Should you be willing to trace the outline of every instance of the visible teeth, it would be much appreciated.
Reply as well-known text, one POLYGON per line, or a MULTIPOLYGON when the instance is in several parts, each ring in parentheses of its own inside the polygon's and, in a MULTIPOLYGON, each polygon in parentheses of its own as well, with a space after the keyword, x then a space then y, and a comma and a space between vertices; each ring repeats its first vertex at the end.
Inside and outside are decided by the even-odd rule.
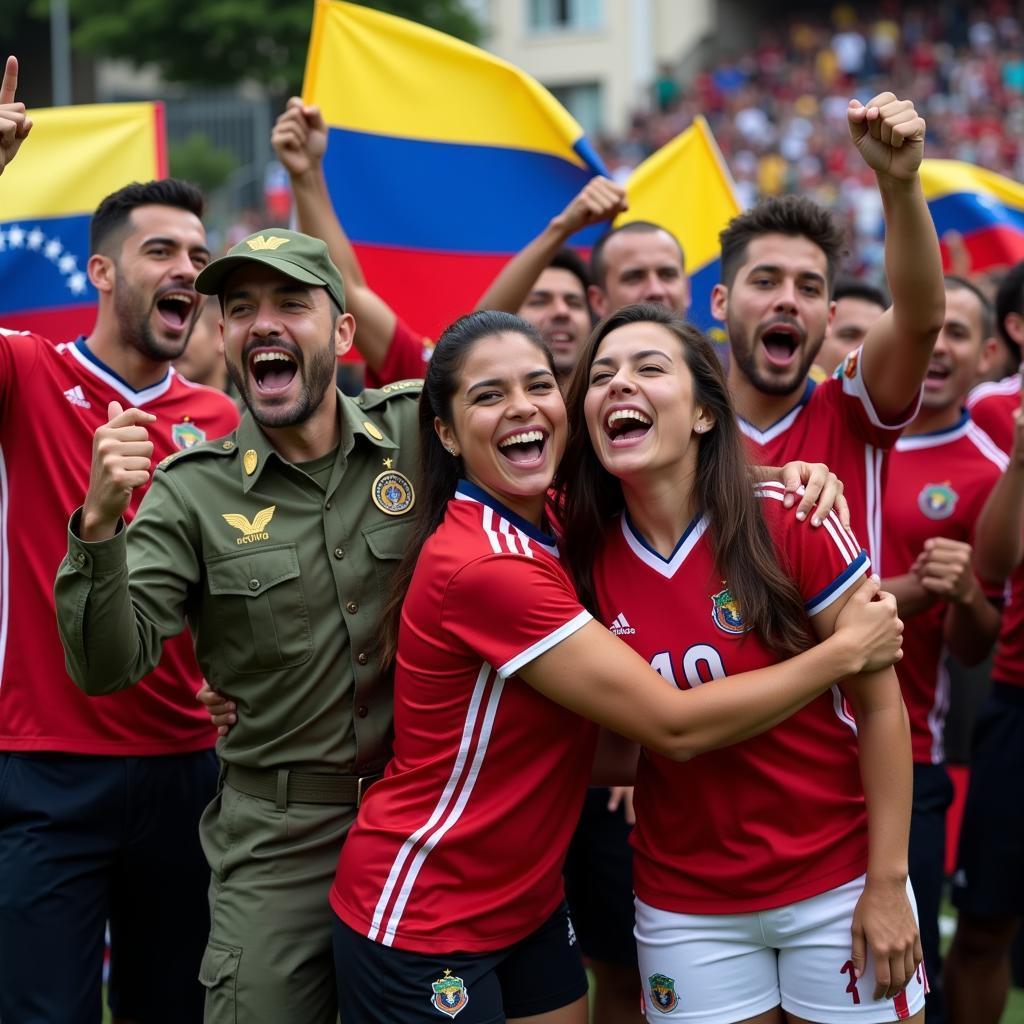
POLYGON ((499 448, 504 448, 516 444, 524 444, 543 441, 544 437, 543 433, 539 430, 534 430, 510 436, 499 443, 499 448))
POLYGON ((280 360, 291 363, 296 361, 288 354, 283 352, 274 351, 276 352, 259 352, 253 358, 253 363, 277 360, 280 360))
POLYGON ((191 295, 183 293, 168 293, 161 297, 161 301, 170 301, 179 302, 191 305, 193 300, 191 295))
POLYGON ((613 426, 616 422, 627 419, 636 420, 642 424, 647 425, 651 425, 653 421, 639 410, 631 409, 614 410, 608 417, 607 424, 609 427, 613 426))

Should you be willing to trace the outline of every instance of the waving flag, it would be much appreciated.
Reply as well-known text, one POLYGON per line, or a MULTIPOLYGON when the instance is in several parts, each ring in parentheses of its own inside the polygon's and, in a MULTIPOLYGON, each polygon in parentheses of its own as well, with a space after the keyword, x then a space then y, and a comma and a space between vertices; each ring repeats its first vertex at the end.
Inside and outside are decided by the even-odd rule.
MULTIPOLYGON (((924 191, 940 240, 949 232, 958 232, 970 257, 970 271, 975 272, 1002 265, 1011 265, 1024 258, 1024 185, 995 173, 960 161, 927 159, 922 162, 920 174, 924 191)), ((943 244, 945 268, 950 269, 949 255, 943 244)))
MULTIPOLYGON (((471 309, 506 261, 544 228, 594 174, 606 173, 579 126, 542 86, 517 68, 470 45, 421 25, 349 3, 317 0, 303 92, 305 102, 319 105, 331 132, 324 167, 334 205, 375 290, 405 318, 433 336, 454 317, 471 309)), ((603 228, 596 227, 575 237, 574 243, 590 246, 603 228)))
POLYGON ((691 285, 690 319, 718 341, 726 340, 710 313, 711 290, 720 278, 720 258, 719 233, 740 210, 728 171, 708 125, 703 116, 698 116, 690 127, 658 150, 636 168, 626 185, 630 209, 616 220, 616 226, 638 220, 652 221, 671 231, 682 245, 691 285))
POLYGON ((94 323, 96 295, 85 274, 89 254, 88 227, 93 210, 105 196, 133 180, 147 181, 167 175, 162 105, 152 103, 73 106, 29 111, 33 121, 32 133, 0 180, 0 281, 0 325, 10 329, 31 329, 59 342, 90 331, 94 323))

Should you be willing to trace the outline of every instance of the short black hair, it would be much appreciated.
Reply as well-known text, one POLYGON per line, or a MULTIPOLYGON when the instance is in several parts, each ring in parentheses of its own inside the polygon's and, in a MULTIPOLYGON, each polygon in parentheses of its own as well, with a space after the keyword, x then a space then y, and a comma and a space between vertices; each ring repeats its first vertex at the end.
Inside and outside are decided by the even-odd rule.
POLYGON ((979 287, 968 279, 958 275, 948 274, 944 276, 946 290, 962 289, 972 292, 978 300, 980 309, 980 316, 983 340, 992 336, 995 330, 995 315, 992 302, 979 287))
POLYGON ((579 280, 585 297, 591 280, 584 260, 575 250, 568 248, 562 248, 557 251, 546 266, 550 268, 566 270, 575 276, 579 280))
POLYGON ((128 223, 131 213, 138 207, 149 205, 160 205, 180 208, 202 218, 205 206, 204 196, 200 189, 192 183, 180 179, 166 178, 143 183, 135 182, 125 186, 104 198, 96 209, 90 224, 90 254, 115 255, 112 251, 121 240, 119 236, 128 223))
POLYGON ((721 252, 721 281, 730 288, 739 268, 745 262, 748 244, 754 239, 767 234, 778 234, 795 237, 805 237, 824 252, 827 263, 827 280, 830 295, 845 244, 845 233, 841 225, 828 210, 804 196, 788 195, 761 199, 754 207, 737 215, 720 234, 721 252))
POLYGON ((1024 260, 1007 270, 998 287, 995 299, 995 318, 998 335, 1011 352, 1020 357, 1020 344, 1011 337, 1006 330, 1005 323, 1007 317, 1013 313, 1024 314, 1024 260))
POLYGON ((836 279, 832 289, 832 301, 838 301, 845 298, 854 298, 869 302, 878 306, 885 311, 891 303, 889 296, 883 288, 849 275, 840 274, 836 279))
POLYGON ((665 227, 649 221, 637 220, 611 229, 598 240, 591 251, 590 264, 590 275, 592 283, 603 289, 607 274, 607 267, 605 263, 603 254, 609 240, 617 235, 625 233, 641 233, 645 234, 663 232, 673 240, 679 249, 681 264, 685 270, 685 254, 681 244, 674 234, 665 227))

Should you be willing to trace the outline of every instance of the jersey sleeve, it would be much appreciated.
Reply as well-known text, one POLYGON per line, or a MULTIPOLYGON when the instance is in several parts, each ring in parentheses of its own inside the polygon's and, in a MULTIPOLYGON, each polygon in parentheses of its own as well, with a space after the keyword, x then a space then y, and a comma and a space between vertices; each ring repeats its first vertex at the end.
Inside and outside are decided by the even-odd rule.
POLYGON ((785 493, 784 484, 772 482, 758 486, 757 494, 762 499, 765 516, 783 567, 795 582, 803 598, 808 616, 813 617, 826 609, 870 572, 870 561, 851 531, 845 528, 834 511, 829 514, 819 528, 811 527, 808 521, 798 521, 793 509, 784 509, 782 503, 785 493))
POLYGON ((1008 398, 1006 395, 983 391, 984 385, 974 389, 968 399, 968 407, 971 419, 1003 452, 1008 454, 1012 448, 1014 429, 1013 411, 1017 404, 1012 396, 1008 398))
POLYGON ((589 622, 592 617, 580 604, 568 580, 555 563, 543 559, 509 554, 489 556, 472 561, 457 573, 446 588, 441 617, 442 624, 461 642, 495 668, 501 678, 507 678, 589 622))
POLYGON ((836 370, 832 380, 823 384, 822 388, 835 389, 843 420, 866 442, 883 449, 891 448, 904 430, 916 416, 920 405, 922 389, 918 389, 917 396, 897 418, 896 422, 890 423, 883 421, 875 408, 863 377, 862 347, 860 347, 844 358, 836 370))
POLYGON ((425 378, 426 368, 434 347, 433 342, 428 338, 414 331, 400 318, 396 318, 394 331, 382 366, 376 372, 367 365, 365 375, 365 387, 370 388, 377 388, 397 380, 425 378))

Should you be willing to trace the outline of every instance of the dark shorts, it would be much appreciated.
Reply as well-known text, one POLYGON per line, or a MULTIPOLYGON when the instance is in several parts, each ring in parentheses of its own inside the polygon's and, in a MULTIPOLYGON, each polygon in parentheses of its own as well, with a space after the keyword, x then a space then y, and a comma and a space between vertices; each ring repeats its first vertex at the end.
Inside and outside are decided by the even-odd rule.
POLYGON ((564 870, 567 901, 583 954, 591 960, 635 968, 638 963, 634 934, 634 906, 632 852, 629 840, 632 829, 626 822, 622 804, 614 813, 607 810, 608 788, 596 787, 588 790, 579 822, 570 845, 564 870))
POLYGON ((204 991, 197 977, 209 927, 207 893, 209 874, 198 840, 198 819, 216 789, 217 763, 212 750, 178 755, 146 757, 107 757, 66 754, 0 753, 0 1021, 22 1024, 95 1024, 100 1020, 105 927, 109 921, 111 937, 109 1003, 114 1016, 132 1018, 151 1024, 189 1024, 202 1020, 204 991))
POLYGON ((992 694, 980 712, 975 730, 969 786, 961 832, 957 868, 953 881, 953 901, 958 910, 980 917, 1010 917, 1024 915, 1024 735, 1024 688, 995 682, 992 694))
POLYGON ((421 954, 382 945, 365 937, 336 919, 333 944, 341 1020, 367 1024, 428 1024, 458 1017, 460 1024, 501 1024, 507 1019, 547 1013, 575 1002, 587 992, 588 982, 568 912, 564 902, 541 927, 514 945, 492 953, 421 954))

